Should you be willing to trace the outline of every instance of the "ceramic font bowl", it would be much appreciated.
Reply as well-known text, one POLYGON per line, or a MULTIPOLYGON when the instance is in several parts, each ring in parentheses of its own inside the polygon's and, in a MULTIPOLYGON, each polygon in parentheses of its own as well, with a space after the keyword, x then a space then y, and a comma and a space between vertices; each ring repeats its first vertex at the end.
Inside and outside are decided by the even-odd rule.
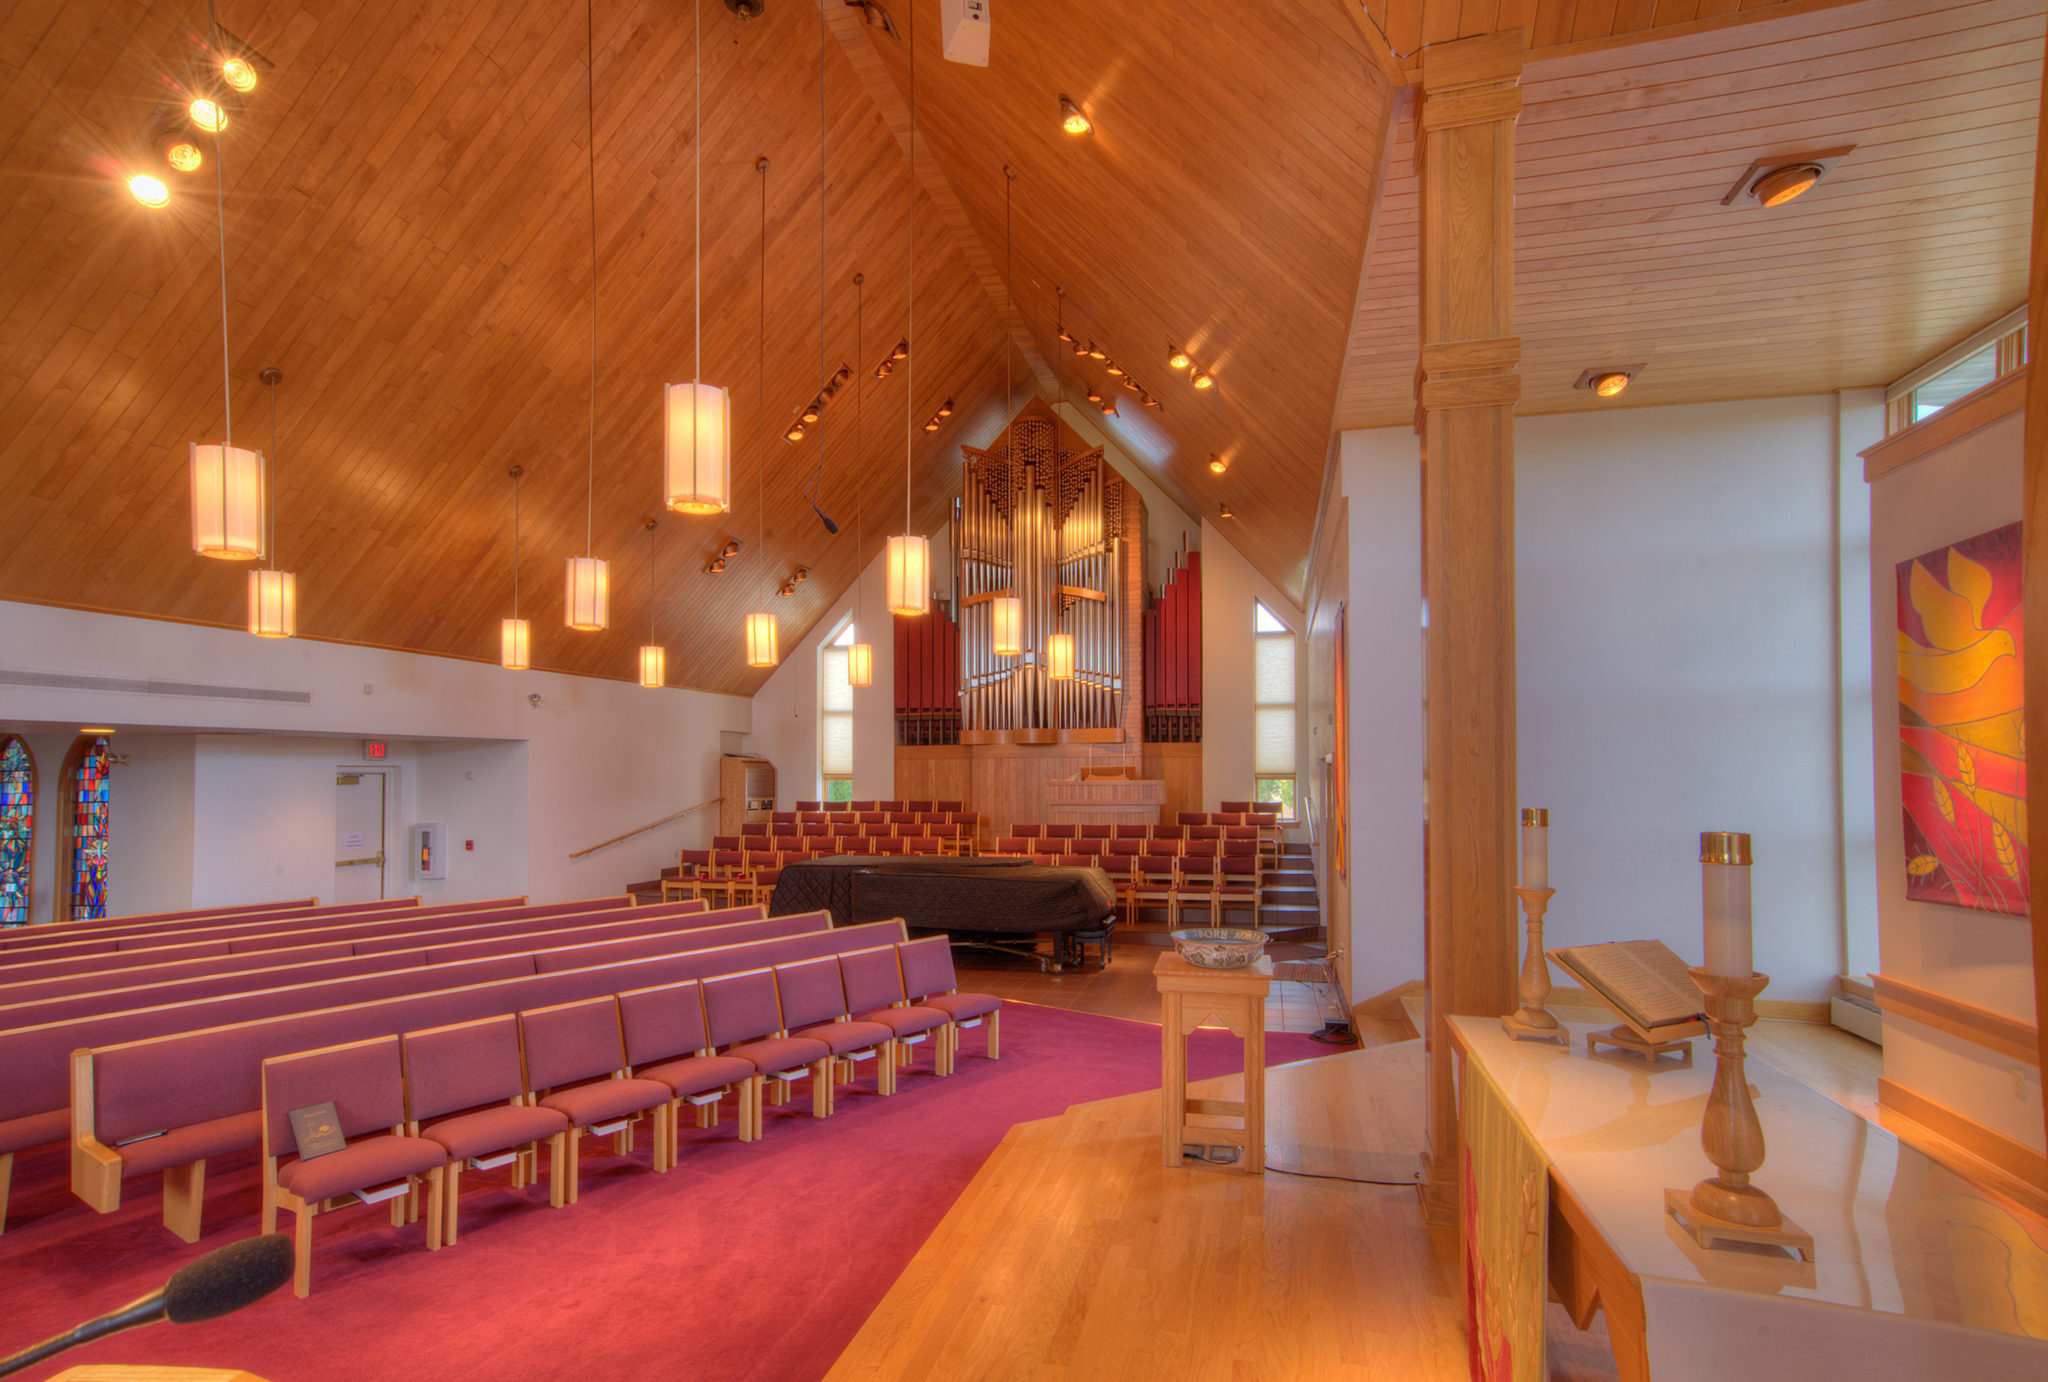
POLYGON ((1222 969, 1248 968, 1260 958, 1266 943, 1266 935, 1256 930, 1228 928, 1187 928, 1171 932, 1177 950, 1188 962, 1203 967, 1222 969))

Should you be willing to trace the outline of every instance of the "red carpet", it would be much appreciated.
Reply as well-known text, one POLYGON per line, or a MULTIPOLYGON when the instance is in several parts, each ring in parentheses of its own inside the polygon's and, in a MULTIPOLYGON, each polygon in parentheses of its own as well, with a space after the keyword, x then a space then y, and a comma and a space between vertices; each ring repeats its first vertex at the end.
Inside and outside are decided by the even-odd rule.
MULTIPOLYGON (((737 1144, 729 1106, 717 1130, 684 1129, 681 1164, 664 1176, 650 1173, 645 1130, 630 1161, 585 1146, 580 1203, 558 1212, 547 1208, 545 1183, 513 1192, 501 1173, 466 1173, 460 1244, 430 1256, 419 1225, 393 1230, 382 1207, 350 1206, 316 1222, 312 1297, 300 1302, 286 1289, 233 1316, 189 1326, 157 1325, 89 1345, 20 1376, 45 1379, 72 1362, 242 1367, 274 1382, 461 1382, 601 1376, 627 1381, 676 1374, 715 1380, 820 1378, 1009 1128, 1079 1103, 1159 1087, 1159 1040, 1156 1026, 1025 1004, 1006 1004, 1001 1061, 979 1056, 980 1033, 968 1032, 955 1077, 937 1081, 925 1056, 889 1101, 864 1084, 842 1092, 832 1120, 811 1120, 807 1093, 768 1113, 765 1141, 737 1144)), ((253 1153, 209 1164, 206 1238, 187 1247, 162 1228, 155 1177, 130 1185, 129 1202, 115 1215, 97 1216, 69 1194, 65 1157, 46 1150, 17 1159, 12 1210, 0 1248, 0 1357, 157 1290, 172 1271, 212 1248, 256 1232, 257 1170, 253 1153)), ((1200 1031, 1191 1038, 1190 1074, 1201 1079, 1240 1069, 1239 1043, 1224 1033, 1200 1031)), ((1268 1033, 1269 1064, 1306 1059, 1335 1049, 1298 1035, 1268 1033)))

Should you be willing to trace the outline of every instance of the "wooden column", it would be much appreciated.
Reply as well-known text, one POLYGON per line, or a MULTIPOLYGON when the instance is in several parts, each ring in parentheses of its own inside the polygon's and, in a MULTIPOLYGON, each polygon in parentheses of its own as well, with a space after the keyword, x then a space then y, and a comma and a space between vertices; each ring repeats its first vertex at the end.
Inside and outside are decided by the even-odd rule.
POLYGON ((1446 1018, 1452 1014, 1491 1016, 1513 1011, 1517 953, 1514 922, 1516 772, 1513 409, 1520 395, 1520 341, 1513 333, 1513 232, 1514 126, 1521 108, 1522 30, 1516 30, 1425 47, 1416 146, 1420 187, 1421 357, 1417 375, 1417 427, 1423 439, 1423 589, 1429 618, 1426 639, 1428 817, 1426 855, 1430 1174, 1425 1200, 1430 1219, 1448 1222, 1457 1204, 1457 1109, 1446 1018))
MULTIPOLYGON (((2023 576, 2029 611, 2048 610, 2048 362, 2042 355, 2048 344, 2048 159, 2037 156, 2028 303, 2028 373, 2024 427, 2023 576)), ((2023 715, 2027 742, 2048 742, 2048 634, 2026 639, 2024 678, 2029 690, 2023 715)), ((2042 1069, 2048 1070, 2048 918, 2044 918, 2043 889, 2034 885, 2030 899, 2037 1031, 2042 1069)), ((2036 808, 2029 815, 2028 840, 2030 861, 2048 859, 2048 812, 2036 808)), ((2043 99, 2036 150, 2048 150, 2048 58, 2044 58, 2043 99)), ((2048 1119, 2048 1099, 2044 1099, 2044 1119, 2048 1119)))

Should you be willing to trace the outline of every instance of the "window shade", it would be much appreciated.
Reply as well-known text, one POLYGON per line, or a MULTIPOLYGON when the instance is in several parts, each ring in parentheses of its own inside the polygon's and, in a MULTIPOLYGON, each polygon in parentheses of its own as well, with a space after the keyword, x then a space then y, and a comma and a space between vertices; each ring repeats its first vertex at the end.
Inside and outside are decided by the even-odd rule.
POLYGON ((1274 635, 1255 638, 1254 774, 1292 776, 1295 771, 1295 643, 1291 635, 1274 635))
POLYGON ((820 672, 820 769, 823 777, 849 777, 853 770, 853 744, 852 689, 847 678, 847 651, 842 648, 827 648, 822 652, 820 672))

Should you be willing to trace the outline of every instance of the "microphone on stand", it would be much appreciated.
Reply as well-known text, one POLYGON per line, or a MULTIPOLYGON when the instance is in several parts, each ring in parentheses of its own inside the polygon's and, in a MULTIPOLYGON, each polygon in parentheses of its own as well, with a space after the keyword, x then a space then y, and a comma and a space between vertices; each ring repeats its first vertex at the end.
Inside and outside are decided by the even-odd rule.
POLYGON ((275 1233, 236 1241, 203 1256, 175 1272, 162 1289, 118 1311, 97 1318, 0 1362, 0 1376, 11 1374, 74 1347, 132 1328, 165 1320, 179 1324, 199 1322, 239 1310, 282 1286, 294 1274, 293 1245, 286 1235, 275 1233))

